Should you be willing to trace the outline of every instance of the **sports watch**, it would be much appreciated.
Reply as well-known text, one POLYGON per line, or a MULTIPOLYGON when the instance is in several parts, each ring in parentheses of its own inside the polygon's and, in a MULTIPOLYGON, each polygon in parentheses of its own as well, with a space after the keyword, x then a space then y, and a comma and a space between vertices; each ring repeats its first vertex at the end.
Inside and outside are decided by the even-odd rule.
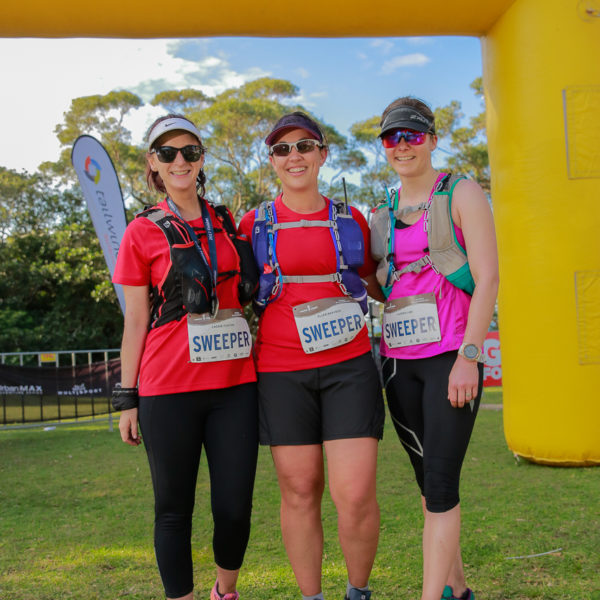
POLYGON ((458 350, 458 354, 464 358, 469 361, 476 362, 483 362, 483 358, 482 351, 477 345, 469 343, 462 343, 458 350))

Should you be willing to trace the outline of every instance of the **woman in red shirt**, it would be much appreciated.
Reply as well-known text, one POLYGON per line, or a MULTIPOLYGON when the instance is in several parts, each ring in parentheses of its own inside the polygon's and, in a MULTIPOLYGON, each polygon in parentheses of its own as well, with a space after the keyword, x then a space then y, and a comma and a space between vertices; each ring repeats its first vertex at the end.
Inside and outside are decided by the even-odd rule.
POLYGON ((296 112, 281 118, 266 139, 272 165, 281 182, 282 192, 274 201, 244 215, 239 230, 251 238, 262 282, 256 303, 264 309, 260 317, 256 347, 259 393, 260 444, 270 445, 281 492, 281 525, 285 547, 304 600, 322 600, 321 575, 323 536, 321 521, 321 501, 325 483, 323 448, 327 456, 329 488, 338 513, 339 536, 348 571, 346 599, 369 600, 368 580, 377 547, 380 515, 375 492, 377 446, 383 431, 384 411, 378 373, 372 357, 363 311, 366 306, 366 292, 360 278, 374 283, 375 265, 369 254, 369 230, 362 213, 352 208, 347 214, 342 205, 336 205, 318 191, 318 173, 327 158, 327 147, 320 127, 304 113, 296 112))
POLYGON ((121 412, 119 429, 124 443, 139 446, 138 419, 148 457, 155 496, 155 553, 166 596, 170 599, 193 599, 193 575, 191 551, 191 527, 197 474, 202 445, 206 451, 211 483, 211 499, 214 522, 213 545, 217 576, 210 600, 237 600, 236 583, 249 536, 251 505, 258 445, 257 438, 256 374, 251 353, 251 340, 238 295, 241 263, 232 241, 214 207, 204 199, 204 150, 199 132, 192 122, 176 114, 157 119, 149 130, 146 174, 149 187, 168 195, 155 208, 140 214, 127 228, 119 250, 113 282, 123 284, 126 306, 121 356, 122 388, 115 390, 113 402, 121 412))

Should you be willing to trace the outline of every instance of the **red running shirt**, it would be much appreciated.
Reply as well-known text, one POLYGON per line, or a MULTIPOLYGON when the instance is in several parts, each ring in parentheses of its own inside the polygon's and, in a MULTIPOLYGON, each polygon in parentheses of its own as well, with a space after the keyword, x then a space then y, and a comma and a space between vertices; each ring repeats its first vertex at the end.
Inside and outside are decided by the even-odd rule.
MULTIPOLYGON (((257 371, 262 372, 276 372, 300 370, 330 365, 362 355, 371 349, 366 326, 347 344, 312 354, 307 354, 303 351, 292 310, 295 305, 318 299, 344 296, 338 284, 333 282, 321 283, 285 283, 280 297, 268 305, 260 318, 255 350, 257 358, 257 371)), ((329 228, 286 228, 278 231, 276 252, 283 275, 306 275, 335 273, 336 269, 336 254, 329 228)), ((326 199, 326 207, 315 213, 297 213, 286 207, 279 196, 274 203, 278 222, 293 222, 301 219, 314 220, 328 220, 330 200, 326 199)), ((370 256, 370 232, 364 216, 352 207, 352 216, 360 226, 365 242, 364 264, 358 272, 363 278, 375 272, 376 264, 370 256)), ((240 222, 239 231, 250 239, 255 217, 255 209, 245 214, 240 222)))
MULTIPOLYGON (((256 377, 253 358, 205 363, 190 363, 189 358, 187 319, 185 315, 178 321, 172 321, 149 331, 146 339, 139 372, 139 393, 143 396, 159 395, 228 387, 255 381, 256 377)), ((113 282, 131 286, 155 286, 165 278, 170 265, 170 255, 169 246, 161 229, 148 219, 140 217, 133 220, 127 227, 119 249, 113 282)), ((238 257, 233 245, 221 228, 220 221, 209 204, 209 213, 215 228, 216 246, 219 272, 239 271, 238 257)), ((240 308, 237 292, 239 274, 225 279, 220 277, 217 287, 220 309, 240 308)), ((210 261, 202 217, 188 222, 194 229, 208 260, 210 261)), ((166 201, 162 201, 156 207, 169 211, 166 201)))

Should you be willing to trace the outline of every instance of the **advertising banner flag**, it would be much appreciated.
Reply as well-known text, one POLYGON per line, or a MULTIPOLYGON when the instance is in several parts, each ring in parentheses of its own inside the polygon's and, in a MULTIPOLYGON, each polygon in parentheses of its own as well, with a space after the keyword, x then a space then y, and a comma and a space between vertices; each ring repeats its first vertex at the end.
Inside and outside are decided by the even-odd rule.
POLYGON ((502 386, 502 370, 499 333, 498 331, 488 331, 484 344, 483 350, 484 360, 484 386, 502 386))
MULTIPOLYGON (((100 142, 90 135, 82 135, 74 143, 71 156, 71 161, 76 172, 98 237, 101 245, 111 278, 114 272, 118 250, 127 224, 123 198, 117 174, 112 162, 107 152, 100 142)), ((121 285, 114 285, 122 311, 126 310, 123 291, 121 285)))

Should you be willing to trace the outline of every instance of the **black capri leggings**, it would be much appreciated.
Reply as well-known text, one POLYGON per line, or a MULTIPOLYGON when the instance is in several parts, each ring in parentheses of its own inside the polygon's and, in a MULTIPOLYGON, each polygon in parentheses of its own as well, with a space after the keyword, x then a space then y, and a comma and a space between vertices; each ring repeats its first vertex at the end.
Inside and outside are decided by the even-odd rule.
POLYGON ((459 503, 459 485, 460 473, 478 410, 482 391, 483 375, 483 365, 479 363, 479 383, 477 397, 462 408, 453 408, 448 399, 448 379, 457 356, 456 350, 428 358, 404 360, 382 357, 382 369, 388 406, 398 436, 410 458, 421 493, 425 497, 427 510, 438 513, 448 511, 459 503))
POLYGON ((202 445, 205 449, 211 482, 211 504, 214 523, 213 548, 216 565, 232 571, 241 567, 249 537, 252 499, 258 448, 258 435, 256 383, 249 383, 228 388, 139 398, 139 422, 149 462, 155 497, 155 524, 154 541, 156 557, 165 592, 168 597, 184 596, 193 590, 193 571, 191 549, 191 530, 197 477, 202 445))

